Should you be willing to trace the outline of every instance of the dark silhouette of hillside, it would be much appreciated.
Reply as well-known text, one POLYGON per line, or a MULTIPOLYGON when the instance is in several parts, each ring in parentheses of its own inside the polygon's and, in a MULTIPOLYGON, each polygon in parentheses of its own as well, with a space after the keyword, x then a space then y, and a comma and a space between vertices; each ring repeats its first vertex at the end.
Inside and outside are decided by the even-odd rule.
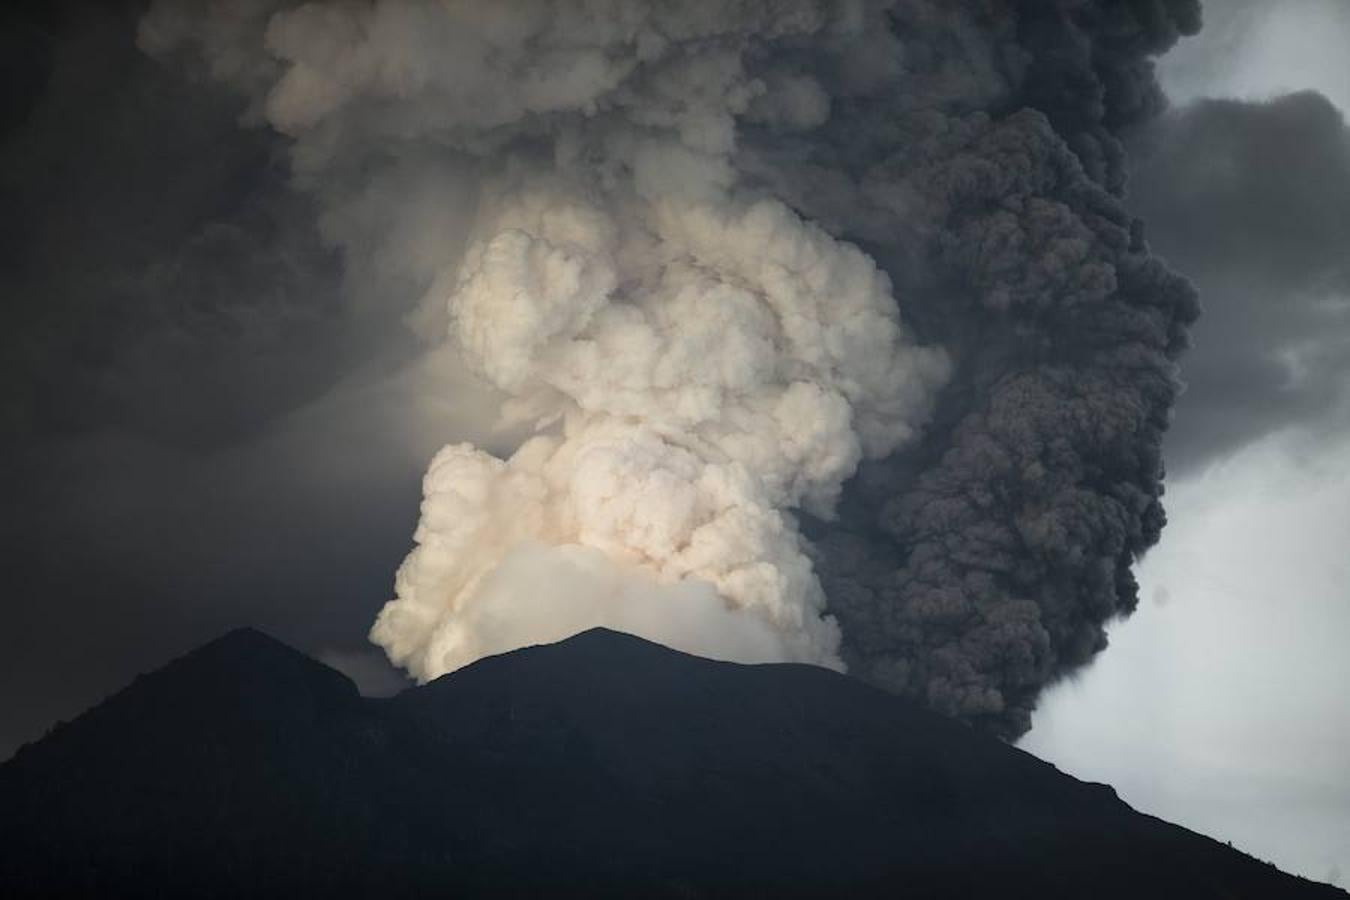
POLYGON ((800 665, 742 666, 694 658, 630 636, 596 629, 563 642, 496 656, 388 700, 363 699, 343 676, 254 630, 231 633, 151 674, 0 766, 0 896, 181 897, 483 895, 1038 897, 1043 898, 1346 898, 1337 890, 1289 876, 1218 843, 1132 810, 1107 787, 1079 782, 1025 753, 836 673, 800 665))

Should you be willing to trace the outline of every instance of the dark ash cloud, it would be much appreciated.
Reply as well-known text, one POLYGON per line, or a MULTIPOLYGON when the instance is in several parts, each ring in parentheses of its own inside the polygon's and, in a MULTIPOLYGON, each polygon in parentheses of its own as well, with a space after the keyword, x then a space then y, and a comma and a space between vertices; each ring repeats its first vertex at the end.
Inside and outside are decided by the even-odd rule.
POLYGON ((1129 170, 1120 135, 1164 110, 1150 58, 1200 24, 1195 3, 1021 5, 981 19, 965 7, 926 17, 909 4, 894 14, 900 39, 950 52, 907 55, 903 90, 855 95, 816 146, 755 146, 750 164, 811 214, 860 239, 889 268, 906 314, 957 359, 957 374, 921 447, 864 468, 846 495, 838 523, 814 523, 818 570, 843 629, 849 671, 1006 737, 1023 734, 1042 687, 1087 662, 1106 645, 1104 624, 1138 605, 1131 565, 1159 536, 1163 523, 1161 446, 1178 389, 1177 362, 1198 309, 1194 289, 1150 254, 1142 226, 1120 203, 1129 170))
POLYGON ((1136 160, 1129 206, 1147 221, 1153 247, 1197 282, 1208 314, 1198 324, 1185 368, 1186 387, 1168 443, 1168 458, 1178 470, 1198 465, 1271 432, 1291 426, 1318 427, 1342 407, 1350 380, 1350 177, 1350 136, 1341 113, 1322 95, 1306 91, 1263 102, 1207 99, 1173 111, 1136 137, 1131 150, 1136 160))

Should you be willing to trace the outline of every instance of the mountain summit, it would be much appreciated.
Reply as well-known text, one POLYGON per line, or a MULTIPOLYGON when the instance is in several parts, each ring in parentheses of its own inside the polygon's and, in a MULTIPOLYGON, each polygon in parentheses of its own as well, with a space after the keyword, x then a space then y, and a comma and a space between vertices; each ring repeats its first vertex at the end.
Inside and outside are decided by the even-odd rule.
POLYGON ((834 672, 801 665, 736 665, 688 656, 631 636, 597 629, 561 642, 495 656, 388 700, 363 699, 343 676, 254 630, 234 631, 137 682, 0 766, 0 890, 6 896, 306 896, 493 895, 1034 897, 1345 898, 1342 892, 1286 875, 1224 845, 1129 809, 1107 786, 1079 782, 1025 753, 834 672))

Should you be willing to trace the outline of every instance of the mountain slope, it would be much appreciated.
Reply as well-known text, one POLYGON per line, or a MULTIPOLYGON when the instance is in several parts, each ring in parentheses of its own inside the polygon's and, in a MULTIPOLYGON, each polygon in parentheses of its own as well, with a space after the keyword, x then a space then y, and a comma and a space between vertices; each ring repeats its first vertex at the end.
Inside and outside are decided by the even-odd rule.
POLYGON ((835 673, 797 665, 741 666, 696 658, 603 629, 489 659, 389 700, 363 700, 344 677, 254 631, 233 633, 145 678, 0 767, 0 885, 6 896, 50 894, 228 896, 572 893, 693 897, 748 894, 944 897, 1034 897, 1345 898, 1340 891, 1293 878, 1215 842, 1128 809, 1108 787, 1077 782, 1037 759, 835 673))

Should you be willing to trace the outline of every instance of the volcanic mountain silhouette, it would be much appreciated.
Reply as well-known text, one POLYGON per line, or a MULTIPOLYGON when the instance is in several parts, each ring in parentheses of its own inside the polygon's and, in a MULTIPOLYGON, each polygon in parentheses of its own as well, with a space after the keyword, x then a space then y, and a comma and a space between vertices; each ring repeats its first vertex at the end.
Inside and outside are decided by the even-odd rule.
POLYGON ((391 699, 362 699, 347 678, 254 630, 231 633, 145 677, 0 766, 0 895, 182 897, 480 895, 1048 897, 1345 898, 1342 892, 1281 873, 1220 843, 1131 810, 1107 786, 1082 783, 1025 753, 837 673, 801 665, 735 665, 688 656, 628 635, 601 630, 487 659, 391 699))

